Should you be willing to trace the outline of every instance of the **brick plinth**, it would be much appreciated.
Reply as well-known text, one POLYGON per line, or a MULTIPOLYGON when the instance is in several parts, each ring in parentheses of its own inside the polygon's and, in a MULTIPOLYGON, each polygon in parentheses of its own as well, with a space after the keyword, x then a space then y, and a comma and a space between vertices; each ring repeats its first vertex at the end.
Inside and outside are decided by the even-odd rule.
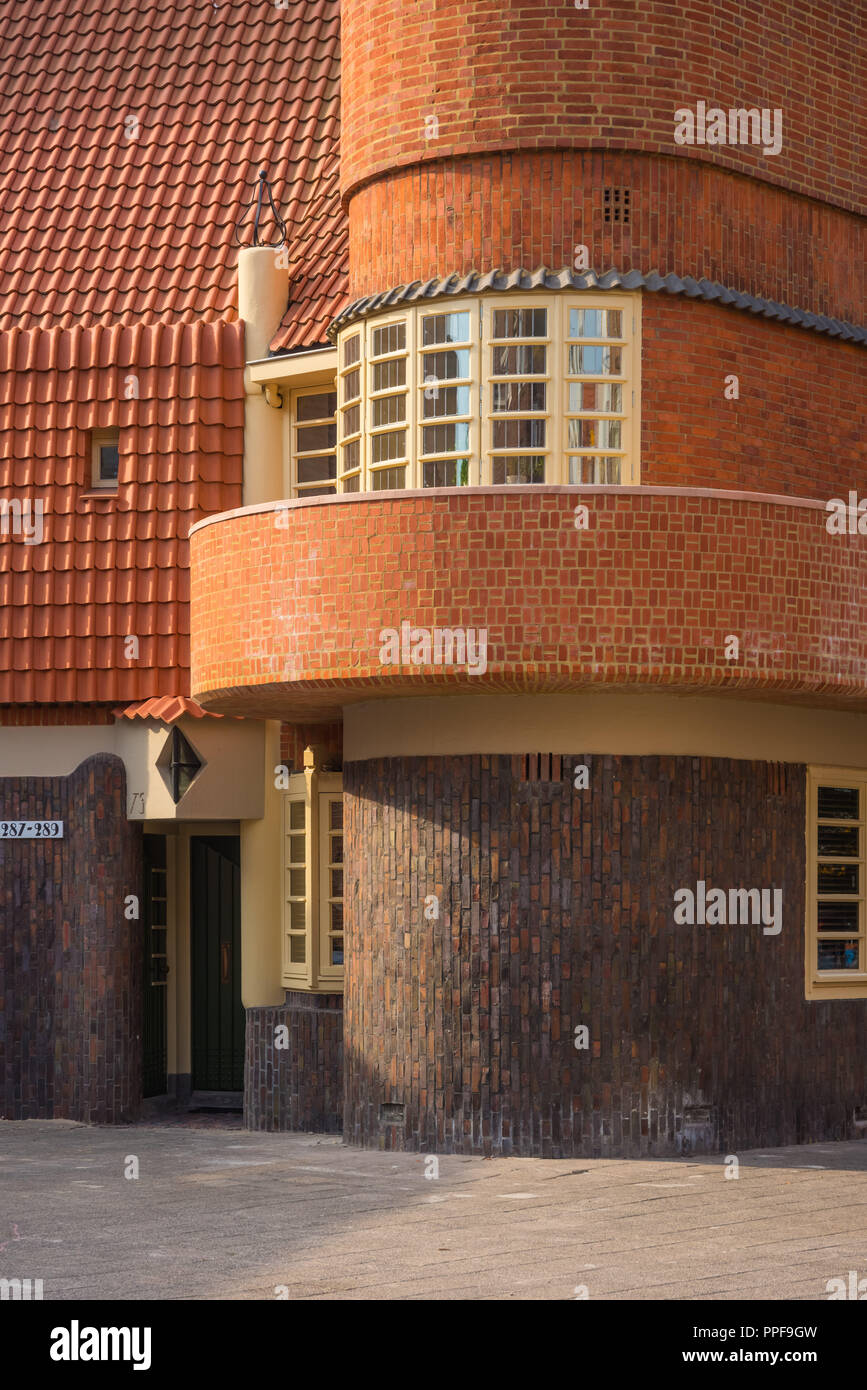
POLYGON ((553 758, 549 782, 526 782, 524 759, 497 756, 400 758, 346 764, 344 773, 347 879, 346 1062, 345 1138, 364 1147, 552 1157, 658 1155, 856 1137, 855 1110, 867 1104, 862 1058, 867 1041, 867 1009, 863 1001, 808 1002, 804 998, 805 768, 706 758, 587 756, 553 758), (712 887, 779 888, 783 894, 782 931, 766 936, 760 925, 678 926, 673 919, 673 894, 701 879, 712 887), (581 761, 591 769, 588 790, 573 791, 573 767, 581 761), (573 1046, 579 1024, 590 1030, 587 1050, 573 1046))
POLYGON ((246 1013, 246 1042, 244 1108, 245 1125, 250 1130, 340 1133, 342 1120, 343 1088, 343 995, 312 995, 297 991, 287 991, 284 1006, 247 1008, 246 1013), (278 1037, 287 1044, 277 1047, 278 1037), (277 1033, 285 1026, 287 1035, 277 1033))
POLYGON ((63 840, 0 840, 0 1057, 2 1061, 1 1115, 8 1119, 63 1118, 92 1123, 127 1123, 136 1116, 141 1100, 142 923, 125 917, 124 898, 141 892, 141 829, 126 819, 124 766, 114 755, 99 755, 86 760, 68 778, 0 778, 2 820, 64 820, 63 840))

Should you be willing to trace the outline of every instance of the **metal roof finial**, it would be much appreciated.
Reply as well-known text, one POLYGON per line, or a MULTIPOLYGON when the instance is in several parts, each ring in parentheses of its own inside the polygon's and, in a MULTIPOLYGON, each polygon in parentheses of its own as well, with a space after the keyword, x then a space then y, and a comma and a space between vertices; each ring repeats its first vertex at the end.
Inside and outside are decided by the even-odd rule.
MULTIPOLYGON (((286 243, 287 231, 286 224, 278 214, 265 168, 258 171, 258 191, 256 197, 256 208, 253 224, 253 237, 251 243, 252 247, 269 246, 275 249, 286 243), (266 192, 269 205, 280 235, 277 241, 269 242, 260 239, 260 223, 266 192)), ((244 219, 242 215, 235 227, 235 239, 240 246, 244 244, 239 234, 239 229, 244 219)), ((245 212, 252 205, 253 199, 245 206, 245 212)))

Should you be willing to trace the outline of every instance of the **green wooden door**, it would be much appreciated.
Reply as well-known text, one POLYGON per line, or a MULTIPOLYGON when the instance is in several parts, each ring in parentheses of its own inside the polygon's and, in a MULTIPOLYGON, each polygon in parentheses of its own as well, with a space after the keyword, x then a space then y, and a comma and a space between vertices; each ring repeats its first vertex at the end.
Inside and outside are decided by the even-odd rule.
POLYGON ((194 836, 190 839, 192 991, 192 1084, 194 1091, 243 1091, 244 1037, 244 1011, 241 1000, 240 938, 240 840, 238 836, 194 836))
POLYGON ((145 834, 143 838, 144 881, 142 918, 144 931, 143 1018, 142 1036, 143 1052, 143 1093, 145 1097, 165 1094, 167 1087, 167 893, 166 838, 161 835, 145 834))

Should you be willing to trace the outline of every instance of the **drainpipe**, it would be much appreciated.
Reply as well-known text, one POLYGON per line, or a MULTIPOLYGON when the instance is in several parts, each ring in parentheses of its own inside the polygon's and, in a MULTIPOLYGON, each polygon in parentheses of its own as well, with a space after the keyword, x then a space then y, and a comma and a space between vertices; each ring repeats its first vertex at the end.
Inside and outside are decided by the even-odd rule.
MULTIPOLYGON (((267 357, 270 342, 286 310, 290 286, 285 247, 254 246, 240 250, 238 265, 238 297, 239 315, 245 326, 245 355, 247 363, 267 357)), ((276 399, 270 405, 261 386, 251 382, 245 368, 245 414, 243 506, 279 500, 283 494, 283 414, 276 399)))

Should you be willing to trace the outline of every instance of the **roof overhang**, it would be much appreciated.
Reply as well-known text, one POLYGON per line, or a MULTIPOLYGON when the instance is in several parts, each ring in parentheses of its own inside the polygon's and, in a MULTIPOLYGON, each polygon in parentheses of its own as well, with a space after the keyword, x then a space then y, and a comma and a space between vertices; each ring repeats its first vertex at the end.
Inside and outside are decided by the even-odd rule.
POLYGON ((337 372, 337 347, 327 347, 287 355, 256 360, 247 364, 250 382, 265 388, 269 386, 284 385, 290 389, 307 386, 328 384, 334 380, 337 372))

